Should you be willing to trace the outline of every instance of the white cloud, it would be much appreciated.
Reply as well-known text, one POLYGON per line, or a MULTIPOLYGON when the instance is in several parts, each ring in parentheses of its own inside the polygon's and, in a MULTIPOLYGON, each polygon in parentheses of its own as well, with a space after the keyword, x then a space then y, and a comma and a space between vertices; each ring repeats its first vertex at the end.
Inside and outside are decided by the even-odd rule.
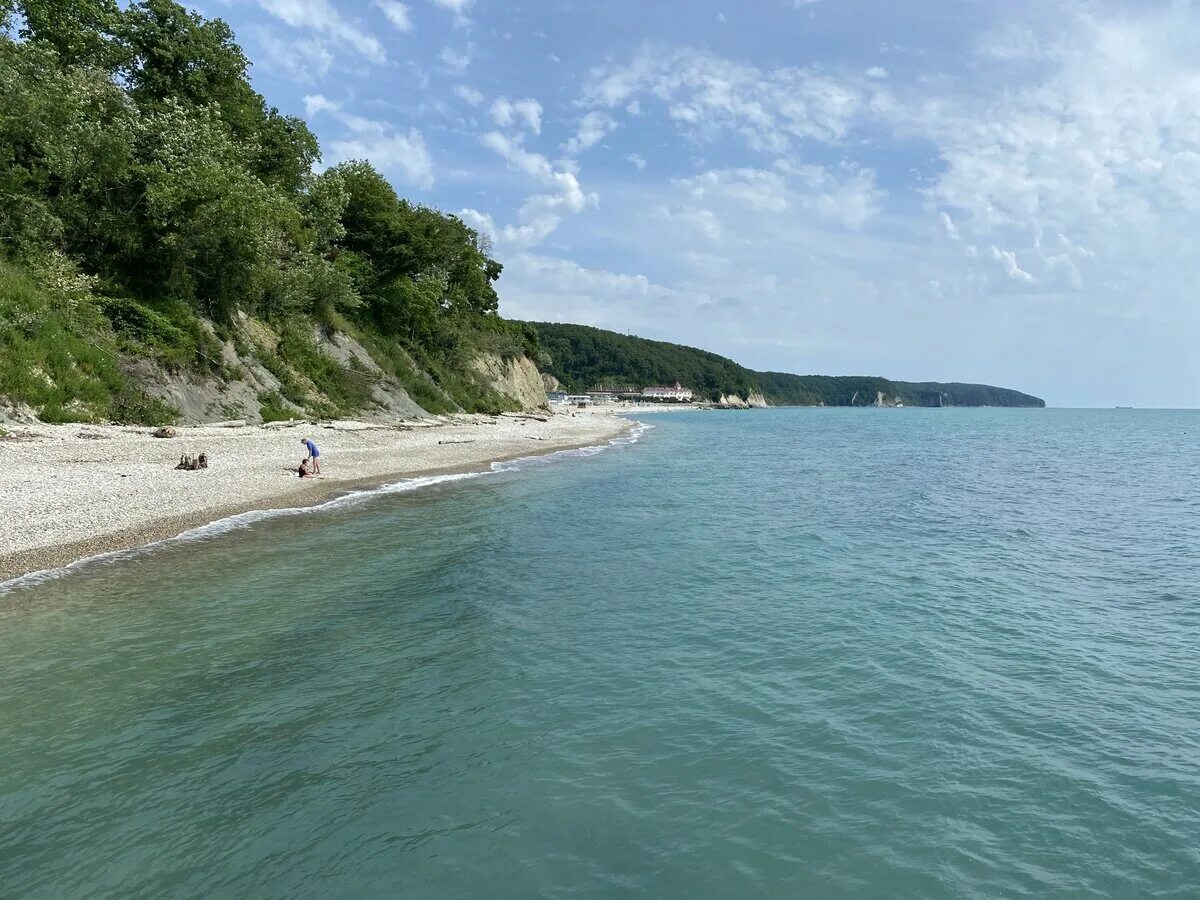
POLYGON ((750 169, 712 170, 679 181, 680 186, 699 202, 715 199, 734 202, 765 213, 779 213, 804 210, 851 229, 860 229, 878 214, 884 193, 877 187, 873 170, 846 166, 830 169, 814 165, 796 164, 781 159, 771 170, 750 169))
POLYGON ((516 318, 546 321, 567 321, 622 331, 635 330, 640 333, 658 333, 664 337, 662 315, 691 317, 714 304, 707 292, 677 289, 652 281, 644 275, 619 273, 598 268, 582 266, 571 260, 519 251, 505 261, 505 272, 501 293, 503 314, 516 318))
POLYGON ((482 93, 466 85, 457 85, 454 90, 455 94, 465 102, 472 106, 478 106, 482 104, 484 97, 482 93))
POLYGON ((957 227, 950 216, 945 211, 939 212, 939 219, 948 237, 957 242, 962 240, 962 239, 957 227))
POLYGON ((405 4, 396 0, 372 0, 372 5, 378 8, 395 28, 402 32, 410 32, 413 27, 408 8, 405 4))
POLYGON ((336 140, 331 143, 332 159, 334 163, 352 159, 366 159, 388 174, 399 173, 405 183, 426 190, 433 187, 434 179, 432 158, 421 132, 412 128, 405 134, 384 129, 374 134, 364 132, 348 139, 336 140))
POLYGON ((310 84, 319 80, 329 72, 335 61, 335 56, 325 41, 320 39, 285 40, 271 28, 259 28, 255 33, 262 54, 262 61, 267 68, 283 74, 291 80, 304 84, 310 84))
POLYGON ((504 97, 499 97, 493 103, 490 110, 491 118, 502 127, 507 127, 517 122, 522 122, 534 135, 541 134, 541 118, 543 110, 539 102, 530 98, 520 99, 511 101, 504 97))
MULTIPOLYGON (((526 150, 519 140, 497 132, 489 132, 481 137, 481 143, 505 160, 510 167, 531 177, 547 191, 529 196, 518 211, 518 224, 501 227, 490 226, 490 232, 498 243, 506 243, 521 247, 531 247, 542 241, 559 226, 563 213, 578 213, 597 202, 597 196, 584 192, 574 172, 555 168, 545 156, 526 150)), ((464 214, 478 217, 484 215, 473 210, 464 210, 464 214)))
POLYGON ((665 223, 682 226, 683 233, 697 235, 714 242, 721 240, 723 232, 719 219, 711 210, 697 207, 676 207, 660 206, 651 210, 652 215, 665 223))
POLYGON ((584 115, 581 119, 576 134, 563 145, 563 151, 570 156, 575 156, 589 149, 598 143, 617 126, 615 122, 608 114, 597 111, 593 111, 584 115))
POLYGON ((464 74, 470 65, 474 48, 474 44, 468 43, 467 47, 464 52, 460 53, 449 47, 444 47, 439 55, 439 59, 443 65, 450 73, 460 76, 464 74))
POLYGON ((321 94, 307 95, 303 97, 303 101, 307 117, 312 118, 318 113, 325 111, 334 111, 339 109, 339 104, 329 100, 321 94))
POLYGON ((631 153, 626 156, 626 159, 640 171, 646 167, 646 160, 637 153, 631 153))
POLYGON ((1008 277, 1013 280, 1028 283, 1034 280, 1032 275, 1021 269, 1017 262, 1015 251, 1002 250, 993 245, 991 249, 993 258, 1002 264, 1008 277))
POLYGON ((470 28, 471 22, 466 13, 472 5, 472 0, 435 0, 436 5, 452 13, 454 17, 454 23, 456 27, 470 28))
POLYGON ((866 71, 866 75, 871 78, 878 79, 886 79, 889 77, 889 73, 886 68, 879 66, 871 66, 866 71))
POLYGON ((293 28, 312 30, 351 47, 371 62, 379 63, 386 61, 386 54, 382 45, 377 39, 351 23, 327 0, 258 0, 258 4, 271 15, 293 28))
POLYGON ((784 153, 796 140, 838 141, 845 136, 856 116, 863 112, 868 101, 862 89, 819 70, 791 67, 767 70, 693 50, 675 50, 648 45, 625 64, 596 68, 589 74, 583 101, 593 107, 611 108, 654 100, 666 105, 669 116, 695 137, 710 137, 728 131, 738 135, 753 149, 784 153))
POLYGON ((347 130, 349 134, 329 142, 328 163, 335 164, 354 159, 367 159, 390 176, 398 174, 404 184, 426 190, 432 188, 435 183, 432 158, 422 133, 413 127, 406 132, 395 129, 392 124, 347 112, 337 103, 319 94, 305 96, 304 102, 310 116, 320 112, 330 112, 347 130))

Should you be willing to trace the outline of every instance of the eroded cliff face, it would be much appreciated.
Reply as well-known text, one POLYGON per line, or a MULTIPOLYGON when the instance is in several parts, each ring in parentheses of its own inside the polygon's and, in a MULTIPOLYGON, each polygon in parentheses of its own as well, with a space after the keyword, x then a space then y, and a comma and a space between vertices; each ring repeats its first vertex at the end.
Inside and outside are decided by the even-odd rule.
POLYGON ((733 409, 742 409, 749 408, 747 401, 735 394, 723 395, 722 393, 717 402, 718 407, 733 409))
MULTIPOLYGON (((303 419, 339 407, 343 415, 370 421, 399 421, 429 418, 431 414, 413 399, 398 378, 381 368, 366 347, 348 334, 314 327, 310 338, 317 351, 344 371, 343 379, 356 379, 364 389, 362 403, 349 407, 324 394, 302 366, 291 366, 278 355, 279 336, 268 324, 239 312, 226 333, 231 339, 221 341, 211 323, 202 319, 202 325, 220 348, 220 359, 213 359, 210 371, 171 371, 149 360, 132 360, 126 369, 140 387, 179 410, 177 421, 185 425, 234 419, 258 424, 265 416, 303 419)), ((471 360, 471 374, 477 381, 509 399, 503 408, 520 408, 529 411, 547 409, 546 386, 534 363, 524 356, 508 359, 483 353, 471 360)), ((461 409, 455 401, 410 358, 411 379, 421 379, 424 395, 437 397, 438 411, 461 409)))
POLYGON ((525 411, 547 409, 546 388, 542 375, 527 357, 521 356, 506 360, 492 354, 482 354, 473 361, 472 365, 494 390, 515 400, 525 411))
MULTIPOLYGON (((279 337, 268 325, 239 312, 232 323, 233 340, 221 341, 220 369, 206 374, 190 371, 169 371, 153 361, 137 360, 128 365, 129 372, 146 391, 177 408, 182 425, 227 420, 261 423, 265 403, 278 413, 294 413, 299 420, 309 414, 299 403, 282 396, 286 393, 307 404, 328 404, 332 402, 305 373, 284 363, 276 353, 279 337), (261 360, 274 360, 270 370, 261 360), (288 390, 281 379, 286 379, 293 388, 288 390)), ((360 343, 344 333, 314 329, 312 341, 320 352, 370 385, 370 402, 363 408, 353 412, 358 419, 391 421, 426 418, 429 414, 414 401, 397 379, 385 373, 360 343)), ((215 340, 216 331, 208 320, 200 321, 215 340)))
POLYGON ((751 392, 748 396, 746 402, 750 408, 768 408, 769 405, 764 396, 759 392, 751 392))

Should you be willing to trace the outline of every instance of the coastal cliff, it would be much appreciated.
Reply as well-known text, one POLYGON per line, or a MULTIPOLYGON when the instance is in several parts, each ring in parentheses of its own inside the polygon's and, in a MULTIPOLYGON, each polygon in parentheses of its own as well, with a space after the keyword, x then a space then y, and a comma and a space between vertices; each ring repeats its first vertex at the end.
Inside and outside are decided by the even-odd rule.
POLYGON ((727 358, 697 348, 625 335, 592 327, 559 323, 525 323, 537 336, 546 370, 567 389, 581 391, 603 383, 646 384, 670 383, 676 380, 695 391, 698 400, 729 408, 773 406, 971 406, 1044 407, 1043 399, 1012 389, 969 383, 904 382, 873 376, 821 376, 750 370, 727 358))
POLYGON ((533 358, 537 344, 523 328, 499 317, 495 285, 504 267, 490 256, 490 244, 459 218, 401 198, 383 176, 365 160, 320 167, 321 147, 302 119, 282 115, 254 90, 247 76, 248 61, 224 25, 164 2, 90 4, 87 16, 50 15, 50 7, 0 3, 0 120, 0 157, 6 161, 0 213, 0 408, 11 416, 54 422, 190 423, 225 419, 358 418, 414 419, 456 412, 496 412, 535 408, 545 402, 533 358))
POLYGON ((524 356, 505 359, 497 355, 484 353, 475 358, 472 364, 474 368, 486 381, 492 390, 517 402, 523 410, 547 409, 546 388, 543 379, 533 362, 524 356))

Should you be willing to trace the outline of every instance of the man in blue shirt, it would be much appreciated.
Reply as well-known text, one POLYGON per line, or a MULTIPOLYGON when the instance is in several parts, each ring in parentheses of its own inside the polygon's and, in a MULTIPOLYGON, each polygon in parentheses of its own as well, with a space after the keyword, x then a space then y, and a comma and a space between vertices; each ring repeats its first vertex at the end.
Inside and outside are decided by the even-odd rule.
POLYGON ((308 438, 302 438, 301 443, 305 445, 308 453, 308 456, 305 461, 311 461, 311 470, 313 475, 320 475, 320 468, 319 459, 320 453, 314 442, 308 438))

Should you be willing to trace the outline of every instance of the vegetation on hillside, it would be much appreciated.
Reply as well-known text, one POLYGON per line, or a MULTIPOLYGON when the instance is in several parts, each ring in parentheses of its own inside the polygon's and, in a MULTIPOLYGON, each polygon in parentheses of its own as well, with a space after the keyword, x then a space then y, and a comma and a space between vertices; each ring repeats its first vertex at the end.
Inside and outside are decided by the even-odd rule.
POLYGON ((703 397, 714 400, 723 394, 737 394, 743 397, 758 386, 753 373, 734 362, 711 352, 666 342, 647 340, 587 326, 552 323, 529 323, 536 333, 541 350, 540 362, 543 369, 553 375, 570 391, 583 391, 600 384, 618 383, 642 386, 681 382, 703 397))
POLYGON ((1042 399, 1010 389, 977 384, 922 382, 901 382, 879 377, 847 376, 802 376, 784 373, 756 372, 756 377, 767 399, 775 405, 821 405, 832 406, 871 405, 880 392, 889 402, 900 401, 909 406, 950 406, 1041 407, 1045 405, 1042 399))
MULTIPOLYGON (((469 362, 481 347, 509 356, 525 352, 529 337, 497 316, 496 280, 501 270, 482 238, 457 218, 402 200, 368 161, 350 162, 313 174, 321 149, 304 122, 268 106, 247 80, 248 61, 224 21, 203 19, 171 0, 0 0, 0 302, 0 396, 29 404, 45 419, 160 420, 171 413, 136 388, 129 362, 150 359, 167 370, 222 373, 220 339, 234 339, 242 315, 267 323, 278 345, 266 349, 264 362, 300 371, 323 391, 320 415, 358 408, 371 401, 363 380, 325 364, 313 344, 314 328, 337 328, 359 337, 383 369, 414 389, 432 410, 502 408, 506 402, 472 374, 469 362)), ((294 404, 312 406, 311 396, 295 389, 294 404)))
POLYGON ((843 376, 804 376, 782 373, 753 371, 719 355, 689 347, 624 335, 591 327, 556 323, 530 323, 540 341, 542 366, 570 390, 583 391, 603 383, 619 382, 640 385, 679 381, 707 399, 716 400, 721 394, 736 394, 744 398, 752 391, 760 391, 772 405, 831 406, 871 405, 881 392, 888 401, 899 401, 911 406, 1044 406, 1043 400, 1016 391, 984 385, 898 382, 879 377, 843 376))

